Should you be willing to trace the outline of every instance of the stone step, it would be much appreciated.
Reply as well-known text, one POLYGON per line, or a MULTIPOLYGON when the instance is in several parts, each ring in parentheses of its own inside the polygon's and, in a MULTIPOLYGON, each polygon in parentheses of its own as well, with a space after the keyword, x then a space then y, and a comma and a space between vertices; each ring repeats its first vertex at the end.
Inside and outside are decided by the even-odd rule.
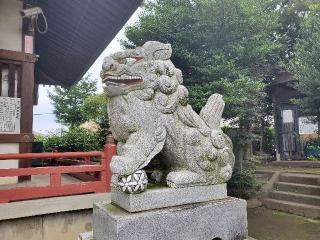
POLYGON ((269 179, 269 174, 267 173, 257 173, 255 174, 257 179, 269 179))
POLYGON ((310 185, 293 183, 281 182, 276 182, 274 185, 274 189, 278 190, 279 191, 291 192, 304 194, 311 195, 320 196, 320 186, 310 185))
POLYGON ((320 196, 309 195, 303 194, 294 193, 281 191, 274 191, 270 192, 270 198, 287 201, 300 203, 304 204, 308 204, 318 206, 320 206, 320 196))
POLYGON ((264 183, 268 182, 269 178, 269 174, 265 173, 257 173, 256 176, 256 178, 259 182, 264 183))
POLYGON ((311 205, 307 204, 296 203, 287 201, 273 199, 269 198, 267 198, 263 200, 264 205, 268 208, 281 211, 298 215, 310 218, 320 218, 320 207, 318 206, 311 205))
POLYGON ((300 161, 274 161, 269 163, 269 165, 278 166, 283 166, 291 168, 320 168, 320 161, 304 161, 298 160, 300 161))
POLYGON ((281 174, 280 175, 280 179, 279 177, 280 182, 285 182, 303 184, 320 186, 320 175, 307 174, 291 173, 283 173, 281 174))

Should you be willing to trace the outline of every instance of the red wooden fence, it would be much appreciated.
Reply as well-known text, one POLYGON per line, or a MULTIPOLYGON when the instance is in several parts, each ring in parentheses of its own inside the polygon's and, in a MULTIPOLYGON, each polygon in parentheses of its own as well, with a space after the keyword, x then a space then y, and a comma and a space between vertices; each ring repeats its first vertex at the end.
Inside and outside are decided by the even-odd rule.
POLYGON ((4 203, 12 201, 32 199, 68 195, 80 194, 94 192, 94 193, 105 192, 109 192, 110 190, 111 171, 109 169, 109 164, 113 155, 116 153, 116 145, 112 143, 109 143, 104 145, 104 151, 84 152, 72 152, 58 153, 54 152, 46 153, 26 153, 16 154, 12 153, 8 154, 0 154, 0 161, 16 159, 24 159, 28 160, 37 159, 54 159, 58 158, 69 159, 81 158, 85 159, 84 165, 68 166, 29 167, 28 168, 0 169, 0 177, 6 177, 23 176, 49 174, 50 176, 50 185, 46 186, 30 186, 18 187, 7 189, 0 189, 0 203, 4 203), (99 173, 99 178, 95 181, 84 182, 65 184, 61 184, 61 174, 76 173, 87 173, 92 172, 99 173), (89 165, 88 158, 96 157, 101 159, 100 163, 95 165, 89 165))

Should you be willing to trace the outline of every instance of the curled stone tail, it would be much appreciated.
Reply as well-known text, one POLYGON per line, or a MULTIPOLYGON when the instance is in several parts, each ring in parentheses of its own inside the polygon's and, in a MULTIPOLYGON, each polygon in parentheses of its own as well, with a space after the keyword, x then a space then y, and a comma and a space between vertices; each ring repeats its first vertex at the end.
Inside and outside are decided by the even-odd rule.
POLYGON ((200 113, 200 116, 208 126, 212 129, 219 129, 220 127, 220 123, 225 104, 223 100, 223 99, 222 95, 218 94, 215 94, 211 95, 206 104, 202 109, 200 113))

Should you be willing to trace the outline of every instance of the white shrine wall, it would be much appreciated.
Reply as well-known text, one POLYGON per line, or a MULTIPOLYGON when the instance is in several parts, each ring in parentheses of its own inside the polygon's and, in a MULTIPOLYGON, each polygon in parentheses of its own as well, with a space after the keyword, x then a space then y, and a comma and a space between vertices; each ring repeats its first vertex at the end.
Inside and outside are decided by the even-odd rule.
MULTIPOLYGON (((23 7, 23 1, 19 0, 0 0, 0 49, 10 50, 15 51, 22 51, 22 18, 20 12, 23 7)), ((0 153, 19 153, 19 143, 2 143, 0 146, 0 153)), ((0 168, 18 168, 18 160, 10 160, 8 161, 0 161, 0 168)), ((0 184, 16 183, 17 179, 10 177, 8 178, 0 178, 0 184)), ((6 83, 1 83, 3 87, 3 98, 6 94, 5 93, 7 88, 6 83)), ((20 125, 18 129, 11 133, 20 133, 20 125)), ((2 134, 10 134, 10 132, 0 133, 0 139, 2 134)), ((5 75, 5 72, 0 74, 5 75)))
POLYGON ((1 0, 0 3, 0 49, 3 49, 15 51, 22 51, 22 17, 20 16, 20 12, 23 6, 23 1, 19 0, 1 0))

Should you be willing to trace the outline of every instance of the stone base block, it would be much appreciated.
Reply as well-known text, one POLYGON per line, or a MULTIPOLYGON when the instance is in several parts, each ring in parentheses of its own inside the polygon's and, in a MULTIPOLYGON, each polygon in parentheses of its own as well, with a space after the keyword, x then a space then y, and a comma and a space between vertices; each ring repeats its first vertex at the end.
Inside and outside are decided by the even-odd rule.
POLYGON ((247 238, 247 220, 246 201, 234 198, 228 198, 221 200, 217 200, 201 203, 191 204, 135 213, 130 213, 119 207, 109 203, 94 203, 93 232, 94 240, 190 240, 211 240, 215 239, 228 240, 243 240, 247 238))
MULTIPOLYGON (((80 234, 78 240, 94 240, 93 236, 93 232, 91 231, 92 232, 88 232, 82 233, 80 234)), ((243 240, 256 240, 256 239, 249 237, 246 239, 243 240)))
POLYGON ((148 190, 139 194, 128 194, 121 191, 117 189, 112 189, 111 201, 122 208, 130 212, 136 212, 154 209, 158 209, 166 207, 178 206, 187 204, 204 202, 221 199, 227 198, 227 190, 225 182, 224 184, 210 185, 202 186, 198 186, 179 188, 159 187, 157 186, 148 188, 148 190))

